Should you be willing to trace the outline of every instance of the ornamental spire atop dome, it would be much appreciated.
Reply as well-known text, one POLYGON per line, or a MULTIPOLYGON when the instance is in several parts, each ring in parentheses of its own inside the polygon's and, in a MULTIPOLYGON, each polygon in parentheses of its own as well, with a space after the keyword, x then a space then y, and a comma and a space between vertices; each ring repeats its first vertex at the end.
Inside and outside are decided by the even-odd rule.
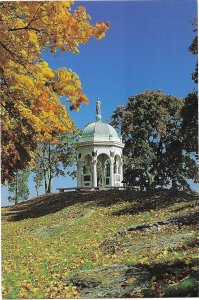
POLYGON ((97 121, 101 121, 101 117, 102 119, 101 114, 101 103, 99 97, 96 102, 96 119, 97 121))

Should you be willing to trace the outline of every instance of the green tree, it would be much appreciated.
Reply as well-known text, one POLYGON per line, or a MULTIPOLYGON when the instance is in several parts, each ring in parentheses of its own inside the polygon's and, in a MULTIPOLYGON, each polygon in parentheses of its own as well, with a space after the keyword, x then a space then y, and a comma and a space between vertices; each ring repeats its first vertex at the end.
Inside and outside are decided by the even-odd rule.
MULTIPOLYGON (((33 171, 34 169, 34 175, 33 180, 35 184, 36 195, 39 196, 39 188, 42 187, 42 183, 43 177, 42 170, 40 169, 40 165, 36 163, 40 160, 36 157, 35 158, 35 163, 33 171)), ((37 152, 39 151, 38 146, 37 151, 37 152)))
POLYGON ((28 169, 21 171, 17 171, 15 174, 14 182, 9 183, 8 186, 8 191, 10 195, 9 194, 8 200, 15 203, 16 204, 22 201, 24 201, 28 199, 29 195, 28 183, 30 172, 31 172, 30 169, 28 169))
POLYGON ((166 95, 159 91, 146 91, 142 93, 131 97, 130 96, 126 105, 117 107, 111 118, 111 124, 119 130, 123 137, 125 143, 124 152, 124 176, 128 183, 133 185, 137 185, 142 189, 152 189, 159 186, 165 187, 172 183, 173 188, 180 185, 187 189, 188 186, 186 178, 195 178, 196 174, 195 161, 189 156, 184 155, 180 133, 181 125, 181 110, 183 106, 183 100, 170 95, 166 95))
MULTIPOLYGON (((198 33, 197 35, 198 29, 198 25, 197 18, 195 18, 192 22, 192 26, 194 27, 193 32, 196 32, 196 34, 192 42, 192 43, 188 49, 193 55, 198 55, 198 33)), ((198 81, 198 60, 197 60, 194 72, 192 74, 192 78, 197 85, 198 81)))
POLYGON ((182 120, 181 134, 183 138, 184 149, 185 149, 188 154, 190 154, 194 155, 197 153, 198 149, 198 94, 195 90, 194 92, 188 94, 185 98, 185 104, 183 108, 181 113, 183 121, 182 120))
POLYGON ((36 151, 35 160, 33 171, 35 175, 34 177, 35 187, 38 196, 38 190, 41 185, 44 181, 45 193, 49 193, 52 192, 52 181, 54 177, 63 176, 69 175, 73 177, 75 176, 75 171, 70 171, 68 167, 72 167, 74 163, 76 157, 75 144, 81 131, 77 130, 74 134, 62 134, 58 135, 57 140, 57 144, 55 145, 48 141, 43 142, 38 144, 36 151))
MULTIPOLYGON (((185 97, 185 104, 183 108, 181 113, 183 121, 182 122, 181 134, 183 138, 183 145, 186 152, 193 155, 197 153, 198 149, 198 95, 197 91, 194 91, 190 93, 185 97)), ((196 34, 189 49, 189 50, 193 55, 197 55, 198 53, 198 35, 196 34)), ((198 83, 198 63, 197 61, 194 72, 192 74, 192 79, 197 85, 198 83)), ((197 33, 197 19, 193 19, 195 20, 191 23, 194 27, 193 31, 197 33)))

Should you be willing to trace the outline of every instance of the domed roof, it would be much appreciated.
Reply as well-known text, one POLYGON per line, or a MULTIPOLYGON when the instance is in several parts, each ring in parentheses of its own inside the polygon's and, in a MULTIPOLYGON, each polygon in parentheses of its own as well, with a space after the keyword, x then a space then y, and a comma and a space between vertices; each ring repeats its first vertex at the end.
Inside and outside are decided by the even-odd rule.
POLYGON ((96 139, 99 140, 120 140, 120 139, 115 129, 110 125, 106 123, 100 122, 102 121, 98 121, 89 124, 84 128, 83 133, 81 139, 81 141, 96 140, 96 139))
POLYGON ((84 129, 80 141, 79 139, 80 144, 81 142, 90 141, 97 141, 101 142, 112 141, 121 142, 121 140, 118 135, 115 129, 110 125, 106 123, 101 122, 101 106, 100 108, 101 103, 99 99, 98 99, 96 103, 96 122, 89 123, 84 129))

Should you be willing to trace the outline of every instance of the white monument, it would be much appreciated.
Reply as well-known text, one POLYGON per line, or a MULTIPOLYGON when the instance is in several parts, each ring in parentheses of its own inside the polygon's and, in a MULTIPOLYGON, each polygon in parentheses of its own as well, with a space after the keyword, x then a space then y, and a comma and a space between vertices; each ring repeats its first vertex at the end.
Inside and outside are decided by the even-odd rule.
POLYGON ((83 133, 80 139, 77 144, 77 188, 98 188, 123 187, 123 168, 122 151, 124 144, 114 128, 108 124, 101 122, 101 110, 100 106, 101 104, 99 99, 97 99, 96 104, 96 122, 90 123, 84 128, 83 133))

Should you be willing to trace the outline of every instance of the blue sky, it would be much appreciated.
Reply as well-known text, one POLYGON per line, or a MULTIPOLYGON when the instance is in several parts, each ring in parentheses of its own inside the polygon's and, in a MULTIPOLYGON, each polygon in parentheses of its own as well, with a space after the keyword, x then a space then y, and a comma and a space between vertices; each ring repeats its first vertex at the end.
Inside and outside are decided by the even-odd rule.
MULTIPOLYGON (((102 119, 106 122, 117 105, 125 104, 129 96, 135 95, 148 89, 161 89, 164 93, 174 95, 178 97, 184 97, 196 87, 191 79, 191 74, 195 68, 196 58, 188 50, 194 36, 191 20, 197 15, 197 1, 193 0, 158 0, 154 1, 89 1, 76 2, 75 5, 82 5, 87 8, 87 12, 91 15, 93 23, 100 21, 109 21, 111 26, 106 35, 102 40, 98 41, 93 38, 85 45, 80 46, 80 53, 76 54, 59 52, 53 55, 44 52, 44 58, 54 70, 63 67, 70 68, 79 75, 82 83, 83 90, 89 99, 89 105, 82 105, 80 112, 72 112, 71 115, 78 127, 83 128, 85 124, 95 120, 95 101, 99 97, 102 103, 102 119)), ((60 178, 54 179, 54 192, 57 187, 75 186, 77 183, 69 178, 60 178)), ((2 187, 2 205, 7 205, 7 189, 2 187)), ((31 196, 35 194, 31 180, 30 185, 31 196)))

